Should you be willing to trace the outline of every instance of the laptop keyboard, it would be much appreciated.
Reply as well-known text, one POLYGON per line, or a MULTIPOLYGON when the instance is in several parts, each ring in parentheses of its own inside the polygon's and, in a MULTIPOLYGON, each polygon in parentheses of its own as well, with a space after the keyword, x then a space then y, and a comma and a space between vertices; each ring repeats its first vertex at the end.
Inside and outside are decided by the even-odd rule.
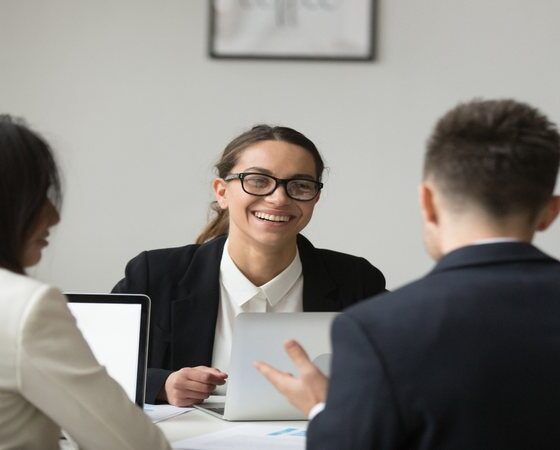
POLYGON ((208 407, 206 406, 203 408, 208 410, 219 414, 222 415, 224 414, 225 408, 223 407, 208 407))

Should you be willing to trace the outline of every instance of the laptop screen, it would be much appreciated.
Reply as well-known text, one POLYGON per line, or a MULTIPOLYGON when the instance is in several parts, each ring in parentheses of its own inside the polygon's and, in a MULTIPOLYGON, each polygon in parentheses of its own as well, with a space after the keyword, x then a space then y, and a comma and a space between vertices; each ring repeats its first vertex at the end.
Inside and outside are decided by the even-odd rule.
POLYGON ((142 407, 144 403, 150 301, 148 297, 143 295, 113 294, 88 294, 66 293, 69 307, 77 321, 77 325, 99 363, 106 367, 108 374, 116 380, 123 388, 131 400, 142 407))

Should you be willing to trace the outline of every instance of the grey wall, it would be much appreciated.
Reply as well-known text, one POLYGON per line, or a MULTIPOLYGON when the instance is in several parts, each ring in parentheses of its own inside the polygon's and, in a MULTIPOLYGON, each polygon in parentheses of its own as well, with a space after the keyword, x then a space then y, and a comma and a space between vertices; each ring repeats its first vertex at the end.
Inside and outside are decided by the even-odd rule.
MULTIPOLYGON (((62 220, 42 261, 32 274, 70 290, 107 291, 122 275, 125 261, 145 249, 191 243, 205 222, 214 160, 230 138, 259 122, 291 125, 309 135, 320 147, 330 168, 324 193, 306 233, 316 245, 362 255, 384 271, 392 288, 426 272, 432 264, 422 249, 417 193, 424 142, 435 119, 456 102, 478 96, 519 98, 539 106, 555 120, 560 121, 559 80, 560 2, 553 0, 423 0, 380 0, 378 24, 378 60, 374 63, 324 63, 213 61, 206 56, 208 4, 203 0, 0 0, 0 110, 23 116, 53 143, 64 171, 66 194, 62 220)), ((560 257, 560 223, 536 240, 548 252, 560 257)))

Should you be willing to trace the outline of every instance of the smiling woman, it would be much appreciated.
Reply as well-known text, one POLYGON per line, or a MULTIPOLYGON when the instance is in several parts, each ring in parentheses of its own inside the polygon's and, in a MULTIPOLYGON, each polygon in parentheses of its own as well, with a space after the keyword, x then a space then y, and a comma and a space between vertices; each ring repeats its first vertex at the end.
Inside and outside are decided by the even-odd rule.
POLYGON ((211 206, 215 216, 204 229, 194 245, 143 252, 127 264, 124 278, 114 287, 114 292, 147 294, 153 301, 146 401, 162 400, 181 407, 201 402, 212 393, 224 393, 230 356, 233 321, 240 312, 339 311, 348 306, 385 290, 385 279, 380 271, 363 258, 316 248, 300 234, 312 218, 314 207, 320 198, 324 165, 322 158, 313 142, 292 128, 259 125, 233 139, 226 147, 216 165, 217 175, 212 184, 216 200, 211 206))

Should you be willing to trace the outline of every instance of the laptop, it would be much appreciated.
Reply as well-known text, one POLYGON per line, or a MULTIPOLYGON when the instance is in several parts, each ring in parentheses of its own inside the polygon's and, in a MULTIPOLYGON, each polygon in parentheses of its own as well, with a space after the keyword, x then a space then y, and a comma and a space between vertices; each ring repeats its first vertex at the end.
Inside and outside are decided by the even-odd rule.
POLYGON ((99 363, 105 367, 109 375, 115 379, 124 389, 131 400, 142 408, 144 404, 148 343, 149 318, 150 314, 150 300, 146 295, 65 293, 68 300, 68 305, 77 321, 77 325, 99 363))
POLYGON ((289 339, 296 339, 306 350, 310 358, 324 373, 329 374, 331 352, 330 337, 330 327, 337 313, 319 313, 304 312, 300 313, 241 313, 236 318, 234 326, 231 357, 225 402, 207 402, 194 406, 198 409, 228 421, 289 420, 307 420, 307 417, 289 403, 255 368, 253 363, 258 360, 264 361, 283 371, 297 373, 297 370, 284 349, 283 344, 289 339))

